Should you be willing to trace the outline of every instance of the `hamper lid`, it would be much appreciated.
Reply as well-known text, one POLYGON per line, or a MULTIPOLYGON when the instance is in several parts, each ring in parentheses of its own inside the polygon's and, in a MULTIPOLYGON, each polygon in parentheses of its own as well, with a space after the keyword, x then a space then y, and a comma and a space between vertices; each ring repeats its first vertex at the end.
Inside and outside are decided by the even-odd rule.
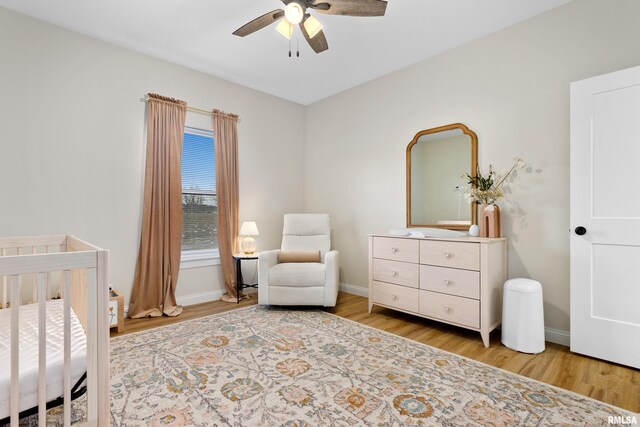
POLYGON ((505 282, 504 289, 515 292, 526 293, 542 293, 542 288, 540 282, 534 280, 523 278, 513 278, 515 279, 510 279, 505 282))

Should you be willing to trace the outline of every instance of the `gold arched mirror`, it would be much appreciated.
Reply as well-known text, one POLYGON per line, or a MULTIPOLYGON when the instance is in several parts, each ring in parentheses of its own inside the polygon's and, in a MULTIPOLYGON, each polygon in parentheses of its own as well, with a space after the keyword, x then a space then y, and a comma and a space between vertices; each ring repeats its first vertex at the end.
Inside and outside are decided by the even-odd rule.
POLYGON ((457 123, 421 131, 417 133, 406 149, 406 174, 407 227, 432 227, 465 230, 477 222, 476 203, 469 204, 463 195, 468 180, 462 177, 465 172, 475 176, 477 167, 477 135, 465 125, 457 123))

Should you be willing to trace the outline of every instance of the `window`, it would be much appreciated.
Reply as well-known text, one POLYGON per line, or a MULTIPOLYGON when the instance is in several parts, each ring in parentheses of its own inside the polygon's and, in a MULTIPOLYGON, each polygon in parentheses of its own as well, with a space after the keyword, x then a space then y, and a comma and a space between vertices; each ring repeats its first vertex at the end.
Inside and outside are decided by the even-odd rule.
POLYGON ((186 251, 190 255, 201 255, 201 258, 210 258, 218 255, 217 205, 214 146, 212 132, 195 128, 185 127, 181 167, 182 171, 182 206, 183 210, 182 247, 183 255, 186 251))

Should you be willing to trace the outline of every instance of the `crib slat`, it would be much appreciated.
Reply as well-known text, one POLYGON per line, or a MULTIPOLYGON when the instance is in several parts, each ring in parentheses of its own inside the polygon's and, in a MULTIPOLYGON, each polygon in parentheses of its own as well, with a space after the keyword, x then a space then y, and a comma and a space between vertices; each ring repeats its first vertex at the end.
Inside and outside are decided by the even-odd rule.
MULTIPOLYGON (((0 309, 5 308, 7 308, 7 278, 6 276, 2 276, 2 299, 0 303, 0 309)), ((6 256, 6 248, 2 248, 0 254, 2 257, 6 256)))
MULTIPOLYGON (((33 303, 37 302, 38 300, 38 288, 36 285, 38 278, 38 274, 40 273, 33 273, 32 294, 32 299, 33 303)), ((32 246, 32 253, 33 255, 37 254, 37 248, 36 246, 32 246)))
POLYGON ((46 273, 38 273, 37 282, 38 314, 38 339, 39 337, 38 350, 39 367, 38 374, 39 378, 38 395, 38 410, 39 416, 38 421, 38 425, 45 426, 46 424, 46 363, 46 340, 47 336, 46 325, 46 273))
POLYGON ((11 287, 11 379, 10 402, 10 417, 11 427, 18 427, 19 423, 19 317, 20 295, 19 276, 15 275, 10 277, 11 287))
MULTIPOLYGON (((97 314, 88 312, 87 319, 88 327, 87 342, 87 418, 90 424, 98 421, 97 401, 98 397, 98 381, 97 350, 97 314)), ((87 281, 87 307, 97 307, 97 268, 86 269, 87 281)))
MULTIPOLYGON (((18 298, 19 304, 22 304, 22 274, 18 275, 18 288, 19 286, 18 298)), ((21 247, 17 247, 17 256, 21 256, 23 252, 21 247)), ((13 307, 14 302, 13 301, 13 294, 12 296, 12 300, 11 304, 13 307)))
POLYGON ((64 363, 63 382, 64 404, 63 408, 64 418, 64 426, 67 427, 71 426, 71 347, 71 300, 70 277, 70 270, 64 270, 61 277, 63 290, 64 332, 64 363))
MULTIPOLYGON (((53 283, 53 272, 49 271, 48 273, 47 271, 46 282, 47 293, 46 298, 48 300, 52 299, 51 298, 51 286, 53 283)), ((44 253, 47 254, 49 253, 49 246, 44 246, 44 253)))
POLYGON ((96 397, 98 404, 98 426, 105 427, 110 426, 110 419, 109 415, 110 411, 110 354, 108 316, 109 294, 108 286, 109 254, 107 251, 99 251, 97 254, 98 259, 97 278, 97 306, 96 311, 98 335, 97 335, 98 393, 96 397))

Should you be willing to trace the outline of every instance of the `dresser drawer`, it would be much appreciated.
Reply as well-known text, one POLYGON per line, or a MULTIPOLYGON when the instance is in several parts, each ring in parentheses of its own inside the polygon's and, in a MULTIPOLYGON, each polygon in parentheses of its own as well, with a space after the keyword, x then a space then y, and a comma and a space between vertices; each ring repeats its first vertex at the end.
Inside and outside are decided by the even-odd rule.
POLYGON ((479 328, 480 301, 476 300, 454 296, 429 291, 421 290, 419 299, 420 307, 419 313, 426 316, 432 317, 456 324, 474 328, 479 328))
POLYGON ((375 237, 373 240, 373 257, 398 261, 417 263, 419 262, 419 241, 410 239, 391 238, 375 237))
POLYGON ((438 266, 458 268, 473 270, 479 270, 480 262, 480 250, 479 243, 469 243, 445 241, 420 241, 420 263, 438 266))
POLYGON ((408 263, 374 258, 373 261, 373 280, 385 282, 407 286, 415 288, 419 287, 419 264, 408 263))
POLYGON ((372 284, 373 302, 381 304, 389 307, 418 313, 419 293, 420 291, 416 288, 411 288, 404 286, 390 284, 381 282, 373 281, 372 284))
POLYGON ((480 273, 477 271, 472 271, 460 269, 433 266, 429 265, 420 265, 420 289, 434 291, 468 298, 479 299, 480 295, 480 273))

